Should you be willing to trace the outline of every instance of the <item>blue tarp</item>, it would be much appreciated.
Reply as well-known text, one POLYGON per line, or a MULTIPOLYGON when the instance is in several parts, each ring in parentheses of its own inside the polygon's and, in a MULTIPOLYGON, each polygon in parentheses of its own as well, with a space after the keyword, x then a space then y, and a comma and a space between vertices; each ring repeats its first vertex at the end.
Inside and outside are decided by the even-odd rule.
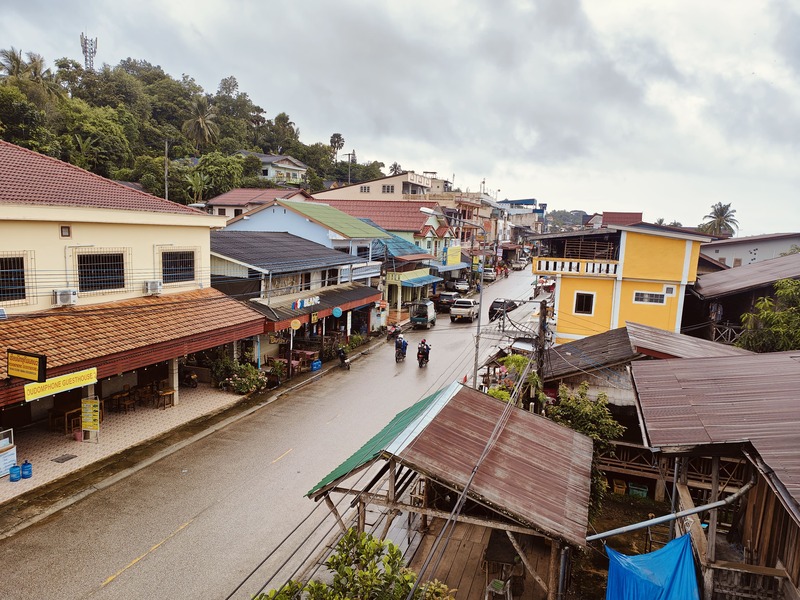
POLYGON ((699 596, 689 535, 685 535, 670 542, 660 549, 648 554, 632 556, 624 555, 606 546, 606 551, 610 559, 606 600, 699 600, 699 596))

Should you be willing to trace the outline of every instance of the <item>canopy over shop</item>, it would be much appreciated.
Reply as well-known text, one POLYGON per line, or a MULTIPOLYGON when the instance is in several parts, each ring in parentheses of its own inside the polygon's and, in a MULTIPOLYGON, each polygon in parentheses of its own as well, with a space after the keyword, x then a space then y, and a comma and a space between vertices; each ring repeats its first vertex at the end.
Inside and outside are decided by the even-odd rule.
MULTIPOLYGON (((0 354, 0 379, 6 379, 6 384, 0 387, 0 423, 13 422, 14 426, 33 422, 41 412, 30 405, 49 408, 58 401, 61 394, 26 403, 24 386, 30 382, 17 378, 8 378, 5 351, 8 347, 47 355, 47 379, 95 367, 98 379, 106 385, 97 395, 105 395, 117 378, 135 379, 143 374, 132 375, 136 370, 151 367, 155 373, 177 391, 177 359, 187 354, 198 352, 263 333, 265 317, 244 304, 209 288, 185 293, 144 297, 110 303, 61 308, 0 321, 0 337, 3 341, 0 354)), ((63 392, 72 395, 83 393, 79 390, 63 392)))

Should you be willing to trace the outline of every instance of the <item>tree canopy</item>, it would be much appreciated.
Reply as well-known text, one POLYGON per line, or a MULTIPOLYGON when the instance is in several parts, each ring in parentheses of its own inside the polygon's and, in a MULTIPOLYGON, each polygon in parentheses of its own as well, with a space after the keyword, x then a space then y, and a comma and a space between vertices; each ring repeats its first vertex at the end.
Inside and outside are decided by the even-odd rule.
POLYGON ((753 311, 742 315, 743 331, 735 345, 758 353, 787 351, 800 349, 800 281, 791 279, 776 281, 774 285, 775 297, 761 297, 755 303, 753 311))
POLYGON ((735 217, 736 210, 731 208, 731 203, 725 204, 718 202, 711 207, 711 212, 703 217, 705 220, 699 227, 700 230, 706 233, 717 236, 726 235, 733 235, 740 225, 735 217))
MULTIPOLYGON (((106 64, 95 70, 86 70, 76 59, 58 58, 50 68, 42 55, 13 48, 0 49, 0 139, 70 162, 100 175, 115 178, 131 177, 151 193, 164 196, 163 171, 165 147, 172 164, 169 168, 169 198, 180 203, 224 192, 226 185, 269 186, 249 164, 239 176, 229 171, 225 177, 208 173, 208 164, 201 169, 202 157, 217 153, 228 159, 241 150, 293 156, 309 166, 305 186, 312 191, 322 190, 325 179, 348 181, 348 165, 352 184, 385 176, 379 161, 355 162, 338 161, 338 153, 344 146, 344 135, 335 132, 328 141, 300 142, 300 129, 287 112, 281 110, 272 118, 242 90, 234 76, 224 77, 214 93, 208 93, 188 74, 174 79, 159 66, 140 59, 126 58, 114 66, 106 64), (160 174, 153 167, 142 158, 161 158, 160 174), (190 177, 198 168, 208 179, 190 177), (197 191, 202 183, 203 193, 197 191)), ((209 160, 217 166, 221 163, 218 157, 209 160)), ((222 170, 230 171, 231 163, 222 170)))

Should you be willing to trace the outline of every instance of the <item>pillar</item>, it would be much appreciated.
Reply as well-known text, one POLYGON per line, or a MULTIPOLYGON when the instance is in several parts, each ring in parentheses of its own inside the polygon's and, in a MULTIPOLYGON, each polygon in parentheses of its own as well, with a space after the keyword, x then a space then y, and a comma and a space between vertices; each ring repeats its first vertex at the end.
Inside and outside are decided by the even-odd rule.
POLYGON ((176 406, 179 402, 179 374, 178 359, 174 358, 168 361, 168 387, 175 390, 174 397, 174 403, 176 406))

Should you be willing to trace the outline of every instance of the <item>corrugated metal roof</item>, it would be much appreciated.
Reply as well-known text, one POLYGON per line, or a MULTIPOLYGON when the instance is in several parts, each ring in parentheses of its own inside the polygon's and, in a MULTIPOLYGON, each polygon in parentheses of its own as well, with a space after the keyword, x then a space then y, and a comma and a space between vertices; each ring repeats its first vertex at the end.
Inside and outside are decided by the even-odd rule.
POLYGON ((387 238, 389 234, 375 228, 352 216, 326 204, 311 202, 301 202, 286 200, 276 200, 278 204, 303 215, 310 219, 327 227, 346 238, 387 238))
POLYGON ((787 256, 766 260, 721 271, 699 275, 693 291, 703 299, 721 297, 767 286, 781 279, 796 278, 800 277, 800 254, 793 254, 787 256))
POLYGON ((702 250, 717 248, 723 246, 742 245, 746 245, 754 242, 767 241, 796 238, 800 239, 800 233, 775 233, 769 234, 739 237, 734 237, 713 241, 702 245, 702 250))
MULTIPOLYGON (((469 495, 520 522, 574 545, 584 546, 587 527, 592 443, 589 438, 528 411, 513 408, 504 428, 479 469, 471 486, 469 495)), ((452 385, 403 412, 357 453, 308 493, 313 494, 377 457, 393 455, 402 463, 419 472, 456 489, 464 488, 507 404, 470 388, 452 385), (423 415, 438 400, 434 414, 423 415), (403 443, 392 445, 396 439, 403 443)))
POLYGON ((348 305, 355 307, 381 300, 381 291, 357 282, 347 283, 307 292, 308 297, 314 295, 319 296, 319 303, 303 308, 293 308, 293 304, 297 301, 296 297, 286 300, 279 298, 270 300, 257 298, 250 301, 250 306, 254 309, 267 316, 268 320, 280 322, 292 319, 315 312, 325 317, 333 307, 344 307, 348 305))
POLYGON ((277 189, 245 188, 236 188, 211 199, 206 203, 210 206, 243 206, 249 204, 263 204, 268 203, 277 198, 288 199, 302 192, 297 189, 287 189, 283 188, 277 189))
POLYGON ((323 198, 310 201, 327 204, 357 218, 367 218, 374 222, 382 228, 391 231, 419 232, 429 216, 420 212, 420 206, 432 209, 437 208, 437 203, 433 201, 420 201, 410 200, 396 201, 380 200, 334 199, 323 198))
POLYGON ((596 335, 588 337, 551 348, 546 351, 544 363, 544 381, 551 380, 579 372, 592 371, 612 365, 626 363, 641 357, 632 347, 625 328, 619 328, 596 335))
POLYGON ((752 355, 753 353, 744 349, 653 327, 635 323, 626 322, 627 334, 631 345, 637 353, 665 358, 695 358, 729 356, 752 355))
POLYGON ((797 398, 800 387, 800 351, 791 352, 685 360, 643 361, 633 364, 632 371, 648 444, 653 447, 691 447, 699 445, 731 443, 749 441, 789 492, 795 503, 795 513, 800 507, 800 403, 797 398))
POLYGON ((443 281, 443 278, 431 275, 427 275, 419 277, 405 280, 401 281, 401 287, 409 287, 413 288, 422 287, 429 284, 436 283, 443 281))
POLYGON ((363 263, 366 259, 348 255, 286 232, 262 232, 229 230, 211 231, 211 252, 274 273, 285 273, 359 263, 363 263))

